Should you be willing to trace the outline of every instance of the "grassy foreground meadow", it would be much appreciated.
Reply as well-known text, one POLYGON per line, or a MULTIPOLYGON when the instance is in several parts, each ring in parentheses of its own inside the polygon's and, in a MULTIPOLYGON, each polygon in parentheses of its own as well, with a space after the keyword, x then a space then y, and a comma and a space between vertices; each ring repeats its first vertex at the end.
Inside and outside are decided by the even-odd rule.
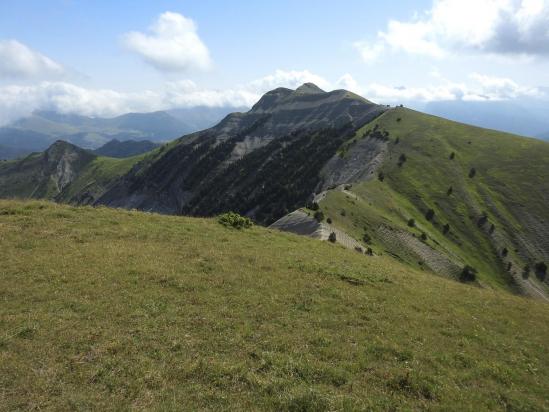
POLYGON ((501 291, 466 285, 405 266, 386 256, 368 257, 335 245, 258 227, 240 231, 220 225, 216 220, 167 216, 104 208, 74 207, 46 202, 0 201, 0 409, 5 410, 144 410, 380 410, 549 410, 549 305, 501 291))

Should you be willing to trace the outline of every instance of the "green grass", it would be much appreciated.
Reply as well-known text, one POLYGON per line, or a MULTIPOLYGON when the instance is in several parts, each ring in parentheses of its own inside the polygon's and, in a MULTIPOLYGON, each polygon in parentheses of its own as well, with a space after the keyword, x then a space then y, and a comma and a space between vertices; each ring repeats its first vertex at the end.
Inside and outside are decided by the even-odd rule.
POLYGON ((547 384, 549 377, 549 305, 498 291, 465 285, 405 266, 386 256, 369 257, 334 245, 258 227, 240 230, 225 227, 213 219, 175 217, 104 208, 74 207, 44 202, 0 201, 0 409, 99 410, 367 410, 549 410, 547 384))
POLYGON ((34 153, 21 160, 9 161, 0 163, 0 197, 9 198, 30 198, 54 200, 68 202, 75 202, 75 199, 81 199, 83 195, 89 194, 98 196, 104 192, 106 187, 130 170, 133 165, 149 156, 154 156, 156 151, 141 155, 128 158, 118 159, 106 157, 96 156, 75 146, 73 151, 78 157, 71 166, 77 177, 60 193, 53 176, 57 170, 48 164, 45 153, 34 153))
POLYGON ((104 193, 105 189, 117 179, 127 173, 134 165, 148 156, 148 153, 126 158, 115 158, 98 156, 94 159, 80 172, 76 178, 61 195, 59 200, 69 202, 86 192, 90 192, 96 195, 104 193))
POLYGON ((517 275, 525 264, 549 259, 549 243, 545 234, 549 231, 549 210, 546 205, 549 200, 549 181, 546 176, 549 162, 549 143, 469 126, 402 108, 396 108, 388 111, 358 132, 357 136, 376 125, 389 133, 388 153, 381 168, 385 176, 383 183, 376 179, 352 185, 351 190, 358 199, 337 191, 331 191, 321 205, 325 215, 331 217, 335 224, 361 240, 365 229, 371 236, 374 250, 398 255, 409 264, 417 266, 418 257, 408 250, 395 250, 378 231, 381 225, 404 230, 419 236, 424 232, 428 235, 427 244, 449 256, 459 265, 470 264, 479 270, 479 280, 486 286, 515 290, 511 276, 506 269, 508 261, 512 263, 512 270, 517 275), (477 222, 484 211, 488 214, 488 222, 484 228, 479 228, 477 222), (426 221, 425 214, 431 208, 436 212, 433 222, 426 221), (511 251, 505 260, 498 256, 504 247, 511 251), (411 217, 416 221, 416 228, 409 228, 406 223, 411 217), (450 224, 450 232, 444 235, 442 229, 445 224, 450 224), (477 169, 474 179, 468 176, 471 167, 477 169), (404 164, 399 166, 399 158, 403 153, 406 157, 404 164), (493 235, 487 232, 491 223, 495 228, 493 235), (454 189, 452 195, 446 195, 450 186, 454 189), (452 161, 449 157, 452 152, 456 155, 452 161), (345 217, 338 212, 346 209, 345 217))

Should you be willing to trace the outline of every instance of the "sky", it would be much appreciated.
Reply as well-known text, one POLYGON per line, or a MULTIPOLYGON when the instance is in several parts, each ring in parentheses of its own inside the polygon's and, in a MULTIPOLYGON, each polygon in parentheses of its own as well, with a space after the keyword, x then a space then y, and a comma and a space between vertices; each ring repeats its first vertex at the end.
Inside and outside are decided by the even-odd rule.
POLYGON ((186 0, 1 0, 0 5, 0 125, 37 110, 51 110, 95 116, 113 116, 132 111, 143 112, 200 105, 215 106, 250 106, 265 92, 277 87, 295 87, 310 81, 327 90, 345 87, 375 102, 391 104, 453 100, 482 101, 549 99, 549 0, 437 0, 376 2, 363 0, 299 0, 256 1, 186 0))

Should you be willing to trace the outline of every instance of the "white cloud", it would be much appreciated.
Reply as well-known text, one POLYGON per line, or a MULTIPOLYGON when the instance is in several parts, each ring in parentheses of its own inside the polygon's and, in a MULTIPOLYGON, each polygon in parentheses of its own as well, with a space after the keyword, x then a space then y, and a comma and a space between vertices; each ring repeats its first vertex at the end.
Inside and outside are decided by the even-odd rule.
POLYGON ((63 113, 73 113, 91 116, 108 117, 130 112, 145 112, 182 107, 205 106, 218 107, 222 106, 251 107, 266 92, 277 87, 295 88, 306 82, 313 82, 322 87, 331 88, 328 81, 308 71, 289 71, 277 70, 275 73, 231 89, 218 90, 201 88, 189 80, 165 83, 159 90, 145 90, 138 92, 128 93, 107 89, 91 89, 64 82, 43 82, 32 86, 12 85, 0 87, 0 125, 30 114, 35 110, 51 110, 63 113))
POLYGON ((361 93, 361 89, 357 81, 348 73, 342 75, 336 82, 335 84, 337 88, 339 88, 351 91, 357 93, 361 93))
POLYGON ((253 90, 258 93, 263 93, 278 87, 285 87, 294 89, 305 83, 310 82, 315 84, 321 88, 329 88, 330 84, 327 80, 306 70, 300 71, 292 71, 276 70, 274 74, 266 76, 260 79, 251 82, 247 87, 248 89, 253 90))
POLYGON ((57 77, 64 74, 64 70, 62 66, 51 59, 21 43, 16 40, 0 40, 0 77, 13 78, 27 78, 40 77, 44 78, 51 77, 57 77))
POLYGON ((549 56, 549 0, 434 0, 432 8, 409 21, 390 20, 385 31, 380 31, 374 41, 366 42, 355 42, 356 47, 364 61, 370 62, 376 59, 385 51, 401 51, 412 54, 424 55, 437 58, 453 53, 481 53, 505 55, 549 56))
POLYGON ((376 42, 372 43, 364 41, 358 41, 353 44, 354 47, 359 53, 364 62, 369 63, 373 62, 373 61, 377 60, 384 50, 384 44, 380 42, 376 42))
POLYGON ((453 100, 476 101, 496 101, 514 99, 524 97, 542 97, 545 95, 537 88, 532 88, 520 86, 510 79, 494 77, 476 74, 472 74, 468 77, 473 81, 466 83, 456 83, 447 81, 439 85, 424 87, 392 87, 373 84, 364 89, 363 93, 376 101, 396 103, 400 101, 421 101, 426 102, 430 101, 453 100))
POLYGON ((437 72, 438 85, 418 87, 391 86, 375 83, 362 86, 348 73, 343 75, 334 83, 308 71, 291 71, 277 70, 275 73, 231 89, 218 90, 202 88, 189 80, 165 83, 159 90, 145 90, 137 92, 121 92, 109 89, 91 89, 64 82, 44 82, 31 86, 13 85, 0 87, 0 125, 4 124, 30 114, 35 110, 48 110, 92 116, 109 117, 131 112, 147 112, 182 107, 205 106, 218 107, 222 106, 251 107, 266 92, 278 87, 295 88, 306 82, 313 82, 326 90, 341 88, 353 91, 375 102, 386 103, 398 103, 410 101, 461 100, 501 100, 519 98, 524 96, 541 97, 548 95, 540 89, 522 86, 510 79, 488 76, 476 73, 471 74, 467 83, 456 83, 445 79, 437 72))
POLYGON ((125 33, 122 38, 123 44, 130 50, 140 55, 143 60, 161 71, 176 72, 186 71, 190 69, 206 70, 212 65, 208 49, 197 34, 197 27, 193 20, 177 13, 171 12, 162 13, 149 29, 150 33, 134 32, 125 33))
POLYGON ((408 101, 421 102, 452 100, 479 101, 493 101, 514 99, 524 97, 544 97, 548 95, 540 89, 519 85, 511 79, 484 75, 476 73, 469 74, 469 82, 458 83, 446 79, 436 70, 433 74, 438 80, 438 84, 422 87, 393 86, 376 83, 371 83, 362 87, 350 74, 345 74, 336 82, 336 86, 353 91, 373 101, 383 103, 400 103, 408 101))

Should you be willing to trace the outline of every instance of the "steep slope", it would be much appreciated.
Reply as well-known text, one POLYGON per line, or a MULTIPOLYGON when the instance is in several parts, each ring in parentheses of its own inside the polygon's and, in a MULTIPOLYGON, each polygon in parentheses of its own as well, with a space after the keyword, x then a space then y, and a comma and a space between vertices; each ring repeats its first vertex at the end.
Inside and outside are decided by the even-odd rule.
POLYGON ((0 196, 11 196, 54 199, 66 187, 71 183, 83 168, 96 157, 92 154, 64 141, 57 141, 44 152, 31 155, 19 161, 0 163, 0 196))
POLYGON ((267 223, 272 221, 305 202, 321 181, 320 170, 353 131, 382 113, 385 109, 347 91, 339 90, 328 93, 311 84, 306 84, 295 90, 280 88, 267 93, 249 112, 231 114, 215 127, 184 138, 164 150, 161 156, 134 169, 99 200, 101 204, 158 211, 165 213, 188 213, 198 215, 211 215, 223 210, 233 209, 267 223))
POLYGON ((441 279, 403 265, 386 256, 370 257, 326 243, 258 227, 243 231, 227 228, 213 220, 168 216, 104 208, 72 207, 44 202, 0 202, 0 391, 1 408, 7 410, 299 410, 548 410, 549 357, 547 351, 549 313, 547 304, 441 279))
MULTIPOLYGON (((501 288, 545 299, 548 295, 547 274, 543 264, 549 262, 549 209, 545 206, 549 200, 549 143, 461 124, 405 109, 379 106, 342 89, 326 93, 310 83, 295 90, 280 88, 265 94, 249 112, 231 114, 213 128, 186 136, 140 156, 117 160, 86 155, 62 187, 51 183, 52 170, 43 167, 43 155, 35 155, 18 162, 4 162, 0 167, 1 196, 44 197, 70 203, 104 205, 172 214, 208 216, 231 210, 250 216, 260 223, 268 225, 300 208, 298 227, 307 219, 313 235, 318 232, 323 240, 333 233, 342 244, 378 255, 387 254, 413 267, 453 278, 471 281, 486 287, 501 288)), ((290 218, 275 227, 292 230, 293 222, 290 218)))
POLYGON ((40 198, 54 200, 81 203, 88 203, 92 201, 120 176, 128 171, 141 158, 115 159, 99 157, 94 154, 64 141, 57 141, 44 152, 32 154, 20 160, 0 162, 0 197, 40 198))
POLYGON ((147 140, 137 141, 133 140, 121 141, 113 139, 94 151, 96 155, 118 158, 124 158, 139 155, 150 151, 160 146, 160 145, 147 140))
MULTIPOLYGON (((321 210, 335 225, 374 249, 375 253, 386 253, 417 267, 426 267, 438 273, 458 278, 464 265, 471 265, 479 271, 478 278, 483 284, 521 290, 535 296, 546 294, 547 290, 544 274, 534 275, 535 262, 549 261, 549 208, 549 183, 547 167, 549 163, 549 144, 538 141, 456 123, 402 108, 396 108, 388 111, 373 122, 358 131, 354 141, 371 140, 373 129, 386 135, 388 152, 372 180, 349 178, 336 190, 329 191, 318 198, 321 210), (530 269, 529 274, 523 270, 527 265, 530 269)), ((350 141, 348 153, 341 152, 342 159, 353 156, 355 144, 350 141)))

